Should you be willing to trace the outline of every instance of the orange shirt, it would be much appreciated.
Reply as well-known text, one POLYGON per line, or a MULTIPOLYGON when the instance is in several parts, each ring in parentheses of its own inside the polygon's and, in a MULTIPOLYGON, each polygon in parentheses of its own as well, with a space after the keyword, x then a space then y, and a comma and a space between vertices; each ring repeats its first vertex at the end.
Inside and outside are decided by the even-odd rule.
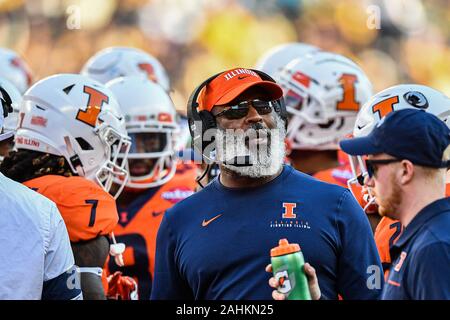
POLYGON ((390 264, 391 260, 389 251, 391 247, 399 237, 402 231, 402 226, 400 222, 389 218, 384 216, 380 221, 376 228, 374 236, 377 247, 382 264, 386 276, 386 271, 390 264))
POLYGON ((116 204, 114 198, 95 183, 82 177, 75 176, 71 177, 67 177, 55 175, 47 175, 26 181, 24 185, 34 190, 55 202, 59 210, 66 225, 71 242, 85 241, 93 239, 101 235, 109 235, 117 225, 118 219, 116 204))
MULTIPOLYGON (((343 152, 342 150, 338 150, 338 156, 339 166, 334 168, 329 169, 317 172, 313 176, 319 180, 325 182, 338 185, 345 188, 348 188, 347 181, 353 177, 353 173, 350 165, 348 155, 343 152)), ((361 190, 361 186, 357 184, 353 184, 351 191, 362 207, 364 203, 362 196, 361 190)))
POLYGON ((197 168, 192 164, 184 164, 177 167, 177 172, 173 178, 165 184, 159 187, 149 189, 144 191, 129 205, 123 208, 119 207, 119 223, 114 231, 117 242, 121 242, 126 245, 126 249, 123 255, 125 266, 120 268, 115 264, 114 259, 110 259, 108 263, 108 269, 111 274, 117 271, 122 271, 124 275, 129 276, 134 278, 138 284, 139 294, 139 299, 149 299, 154 268, 157 232, 165 211, 170 208, 176 203, 193 194, 196 188, 196 184, 197 168))

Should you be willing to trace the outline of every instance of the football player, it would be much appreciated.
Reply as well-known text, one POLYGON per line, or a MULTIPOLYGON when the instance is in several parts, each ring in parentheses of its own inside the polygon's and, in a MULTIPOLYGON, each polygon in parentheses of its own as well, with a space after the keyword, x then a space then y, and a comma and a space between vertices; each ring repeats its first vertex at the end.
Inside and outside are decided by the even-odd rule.
POLYGON ((114 232, 117 241, 125 243, 124 266, 120 268, 112 259, 109 263, 109 269, 111 273, 120 271, 126 276, 133 277, 138 283, 139 299, 149 299, 151 290, 155 257, 156 235, 165 211, 181 200, 192 194, 195 190, 196 167, 188 163, 177 163, 176 151, 178 128, 175 108, 169 96, 160 85, 141 77, 122 77, 107 83, 107 87, 111 90, 118 101, 125 115, 126 127, 132 142, 132 147, 128 156, 127 167, 130 173, 130 177, 124 190, 117 200, 117 204, 119 211, 119 222, 114 232))
MULTIPOLYGON (((108 193, 115 177, 121 177, 122 185, 126 182, 128 174, 125 168, 125 159, 130 146, 130 141, 125 129, 125 120, 113 95, 105 86, 84 76, 73 74, 59 74, 44 79, 38 82, 27 91, 20 107, 14 150, 4 160, 0 168, 3 174, 12 179, 22 183, 55 202, 60 211, 68 230, 76 265, 80 267, 82 292, 85 299, 105 299, 102 281, 102 268, 110 251, 119 258, 123 247, 118 244, 109 245, 108 235, 112 232, 118 221, 118 215, 114 197, 108 193), (118 158, 120 152, 122 157, 118 158)), ((115 196, 122 190, 121 186, 115 196)))
MULTIPOLYGON (((450 124, 450 99, 442 93, 434 89, 423 85, 409 84, 403 84, 391 87, 380 92, 373 96, 361 109, 358 114, 353 132, 353 137, 361 137, 369 134, 376 125, 380 123, 389 112, 405 109, 421 109, 436 116, 448 124, 450 124)), ((388 267, 391 262, 389 249, 398 238, 402 231, 402 224, 383 215, 375 231, 375 240, 384 270, 388 267)), ((352 178, 349 180, 350 190, 354 192, 352 185, 358 185, 363 183, 364 179, 367 175, 367 171, 362 158, 358 157, 349 157, 351 163, 352 173, 352 178)), ((366 193, 368 197, 368 204, 375 204, 375 199, 372 195, 369 189, 366 193)), ((447 183, 447 196, 450 196, 450 187, 447 183)), ((362 195, 354 195, 358 198, 362 195)), ((371 206, 376 208, 376 204, 371 206)))
MULTIPOLYGON (((361 68, 348 58, 334 53, 320 51, 294 60, 287 64, 279 73, 276 79, 283 89, 287 110, 290 116, 287 135, 292 149, 290 159, 294 167, 299 170, 313 175, 320 171, 334 168, 339 166, 338 156, 338 141, 343 138, 352 131, 357 112, 364 102, 368 100, 372 92, 371 83, 361 68)), ((342 179, 342 173, 338 176, 332 178, 337 181, 342 179)))
MULTIPOLYGON (((79 286, 68 286, 67 282, 78 283, 79 281, 66 227, 58 210, 53 202, 26 187, 20 183, 13 181, 0 173, 0 187, 2 212, 0 216, 1 241, 0 248, 0 300, 51 300, 82 299, 82 294, 79 286)), ((2 108, 0 108, 0 141, 11 137, 12 132, 3 130, 4 119, 12 112, 11 99, 6 89, 0 86, 0 100, 2 108)))

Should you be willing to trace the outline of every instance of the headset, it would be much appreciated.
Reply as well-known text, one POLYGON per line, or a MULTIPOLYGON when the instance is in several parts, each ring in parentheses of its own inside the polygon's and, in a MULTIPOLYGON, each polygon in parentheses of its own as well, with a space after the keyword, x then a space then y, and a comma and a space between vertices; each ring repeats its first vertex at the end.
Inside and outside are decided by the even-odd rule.
MULTIPOLYGON (((199 105, 197 99, 203 89, 211 82, 225 71, 216 74, 210 77, 194 89, 190 96, 187 105, 187 111, 190 134, 192 138, 191 140, 192 148, 202 155, 202 160, 206 159, 210 161, 211 163, 216 161, 209 155, 205 155, 205 149, 207 144, 203 139, 204 134, 207 130, 216 128, 217 126, 216 120, 214 116, 210 111, 204 110, 198 111, 197 109, 199 105), (196 132, 196 123, 200 122, 202 123, 201 132, 196 132)), ((281 118, 284 122, 287 129, 287 120, 288 118, 284 98, 282 97, 274 104, 274 110, 281 118)), ((253 69, 246 69, 252 71, 259 75, 263 81, 277 82, 269 75, 259 70, 253 69)), ((208 141, 208 145, 214 143, 214 141, 208 141)))

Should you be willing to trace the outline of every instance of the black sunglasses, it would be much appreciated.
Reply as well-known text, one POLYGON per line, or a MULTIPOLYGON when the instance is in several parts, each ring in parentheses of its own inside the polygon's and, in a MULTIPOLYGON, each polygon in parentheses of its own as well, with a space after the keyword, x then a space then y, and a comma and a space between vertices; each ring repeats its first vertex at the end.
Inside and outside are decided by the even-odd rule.
POLYGON ((248 115, 251 104, 255 108, 259 115, 265 115, 271 113, 274 108, 275 104, 278 103, 277 100, 273 101, 265 101, 257 99, 252 100, 243 101, 231 106, 225 110, 222 111, 215 115, 215 117, 219 117, 223 116, 229 120, 233 120, 240 119, 248 115))
POLYGON ((386 159, 374 160, 370 160, 366 159, 365 162, 366 167, 369 178, 371 178, 376 174, 378 167, 376 166, 387 164, 398 162, 400 162, 403 160, 399 159, 386 159))

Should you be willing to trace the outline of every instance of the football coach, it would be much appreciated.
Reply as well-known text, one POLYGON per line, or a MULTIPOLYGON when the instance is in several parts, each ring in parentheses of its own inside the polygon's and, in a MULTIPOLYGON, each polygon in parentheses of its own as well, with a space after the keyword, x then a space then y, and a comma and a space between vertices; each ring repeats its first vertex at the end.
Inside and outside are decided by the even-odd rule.
POLYGON ((295 170, 284 162, 285 154, 286 114, 282 98, 282 88, 267 75, 257 70, 234 68, 211 77, 195 89, 188 104, 188 115, 195 148, 207 159, 211 159, 213 153, 220 167, 220 175, 210 182, 205 188, 177 204, 166 212, 159 229, 157 240, 155 270, 151 299, 264 300, 271 299, 271 289, 267 284, 267 275, 263 270, 270 261, 270 249, 276 246, 281 238, 287 238, 290 243, 299 243, 306 260, 315 266, 324 299, 337 299, 339 294, 345 299, 376 299, 380 297, 383 279, 381 265, 368 219, 348 189, 325 183, 295 170), (215 132, 215 152, 209 152, 202 146, 208 129, 215 132), (379 281, 373 284, 368 280, 373 274, 373 269, 378 269, 379 281))

